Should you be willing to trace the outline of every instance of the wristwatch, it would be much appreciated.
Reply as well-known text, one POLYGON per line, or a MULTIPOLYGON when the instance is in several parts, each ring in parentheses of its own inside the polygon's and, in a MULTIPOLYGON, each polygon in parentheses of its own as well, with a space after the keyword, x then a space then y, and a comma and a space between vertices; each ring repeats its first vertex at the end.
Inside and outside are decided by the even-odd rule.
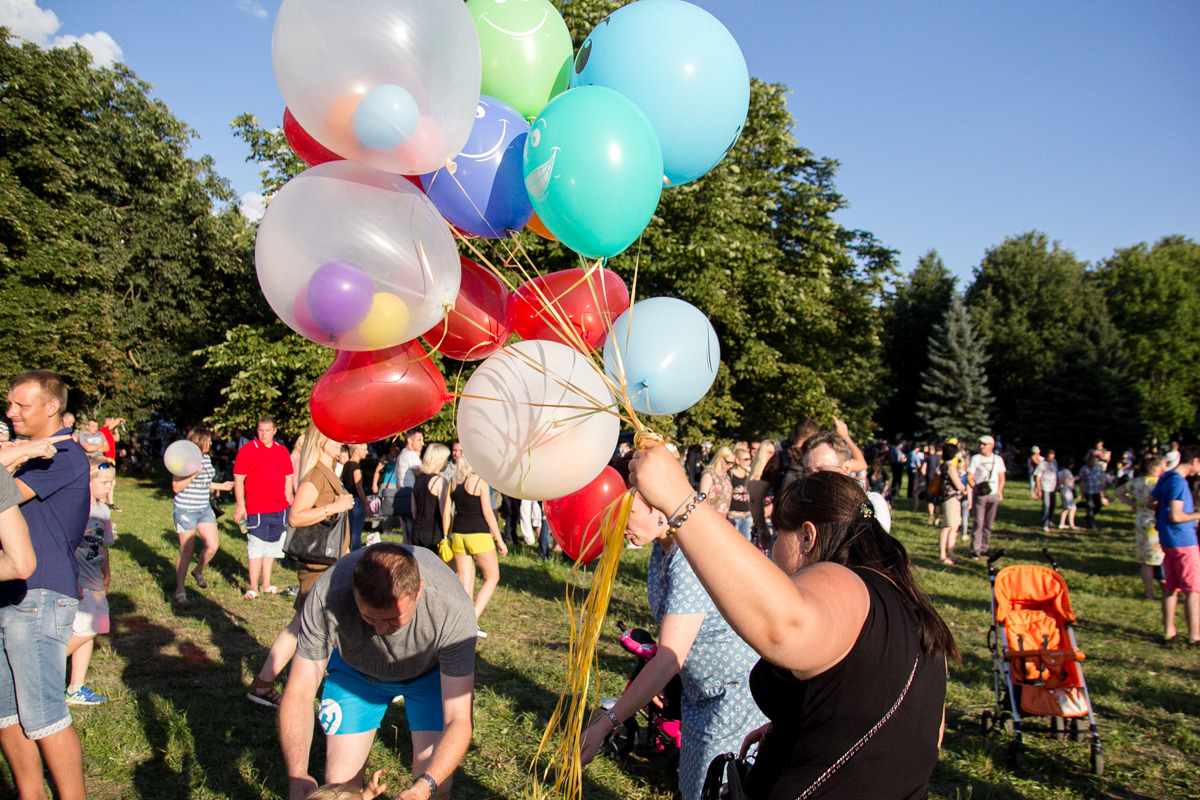
POLYGON ((438 782, 428 773, 423 773, 414 780, 414 787, 418 781, 423 780, 427 782, 430 788, 430 798, 436 797, 438 789, 438 782))

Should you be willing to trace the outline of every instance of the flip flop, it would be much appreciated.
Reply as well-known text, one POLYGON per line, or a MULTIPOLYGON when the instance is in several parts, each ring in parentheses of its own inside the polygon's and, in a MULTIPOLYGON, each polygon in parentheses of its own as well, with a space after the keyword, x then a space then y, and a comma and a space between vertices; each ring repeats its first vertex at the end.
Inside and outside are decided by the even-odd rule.
POLYGON ((271 594, 273 595, 281 593, 277 586, 273 585, 263 588, 261 594, 271 594))
POLYGON ((282 696, 278 691, 273 684, 264 684, 255 679, 246 694, 246 698, 252 702, 261 705, 273 708, 278 708, 282 700, 282 696))
POLYGON ((187 604, 189 600, 185 591, 180 591, 175 594, 174 597, 175 602, 181 604, 187 604))
POLYGON ((199 588, 206 589, 208 588, 208 583, 200 572, 193 571, 192 574, 199 588))
POLYGON ((252 600, 257 598, 259 593, 253 590, 249 590, 243 594, 243 600, 252 600))

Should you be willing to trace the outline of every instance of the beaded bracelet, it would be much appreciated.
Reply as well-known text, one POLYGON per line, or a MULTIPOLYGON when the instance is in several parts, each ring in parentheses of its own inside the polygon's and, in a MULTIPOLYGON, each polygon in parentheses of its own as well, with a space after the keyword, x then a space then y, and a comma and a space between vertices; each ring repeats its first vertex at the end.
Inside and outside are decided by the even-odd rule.
POLYGON ((691 513, 696 509, 697 505, 705 500, 707 495, 703 492, 694 492, 685 503, 684 509, 681 513, 677 512, 667 523, 668 527, 667 536, 673 536, 690 516, 691 513))
POLYGON ((604 714, 612 723, 614 731, 620 728, 621 722, 611 709, 604 709, 604 714))

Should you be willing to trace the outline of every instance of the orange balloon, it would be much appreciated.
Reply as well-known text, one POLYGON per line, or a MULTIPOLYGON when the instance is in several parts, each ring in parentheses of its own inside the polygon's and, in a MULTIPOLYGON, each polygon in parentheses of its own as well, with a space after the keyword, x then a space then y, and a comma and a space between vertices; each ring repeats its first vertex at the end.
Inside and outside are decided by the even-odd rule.
POLYGON ((331 148, 340 152, 353 153, 360 147, 353 128, 353 117, 358 105, 362 98, 362 94, 347 94, 338 98, 330 104, 325 116, 325 125, 330 135, 330 142, 331 148))
POLYGON ((550 241, 557 241, 557 239, 545 226, 535 212, 529 221, 526 227, 536 233, 541 237, 550 241))

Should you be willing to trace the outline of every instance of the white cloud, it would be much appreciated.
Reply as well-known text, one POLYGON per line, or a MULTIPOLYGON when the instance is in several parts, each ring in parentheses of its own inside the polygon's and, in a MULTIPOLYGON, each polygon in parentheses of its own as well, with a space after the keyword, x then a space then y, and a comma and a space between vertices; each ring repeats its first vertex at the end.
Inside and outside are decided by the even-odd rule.
POLYGON ((52 45, 57 48, 66 48, 77 43, 90 52, 94 64, 98 67, 107 67, 120 60, 123 54, 122 49, 108 33, 102 32, 90 33, 77 37, 68 35, 56 36, 52 45))
POLYGON ((265 19, 269 16, 267 10, 260 5, 256 0, 235 0, 235 5, 238 10, 250 14, 258 19, 265 19))
POLYGON ((8 26, 14 35, 42 47, 65 48, 77 43, 89 51, 95 65, 108 66, 122 57, 122 49, 109 34, 103 31, 85 34, 81 36, 61 35, 51 38, 61 26, 61 22, 53 11, 37 7, 38 0, 0 0, 0 25, 8 26))
POLYGON ((239 211, 245 218, 252 222, 257 222, 264 216, 267 199, 260 193, 251 191, 243 193, 240 198, 239 211))

